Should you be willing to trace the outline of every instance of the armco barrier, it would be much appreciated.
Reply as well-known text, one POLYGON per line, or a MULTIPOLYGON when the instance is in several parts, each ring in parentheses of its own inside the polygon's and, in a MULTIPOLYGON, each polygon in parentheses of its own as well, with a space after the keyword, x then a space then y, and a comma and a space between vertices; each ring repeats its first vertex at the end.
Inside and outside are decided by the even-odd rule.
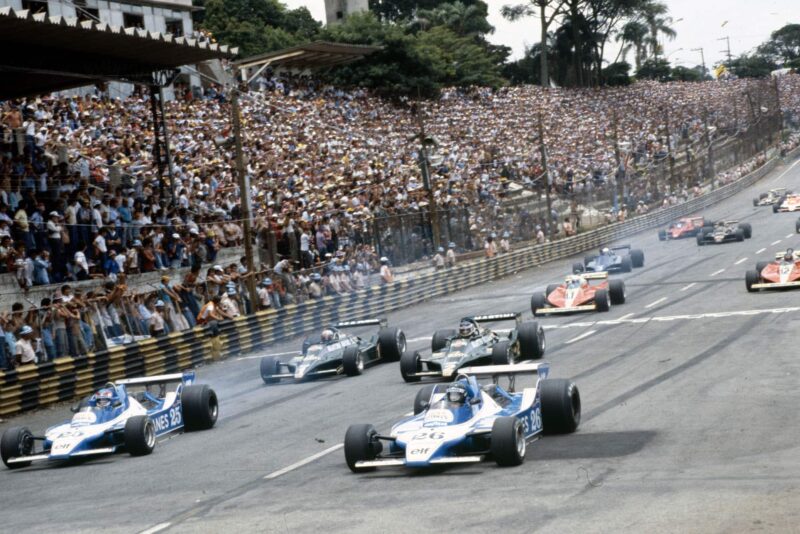
MULTIPOLYGON (((755 183, 775 167, 778 160, 774 159, 746 177, 682 204, 658 210, 621 223, 616 223, 549 244, 529 246, 492 259, 459 265, 446 272, 432 272, 388 286, 373 287, 346 295, 325 298, 276 310, 269 310, 222 324, 221 331, 223 354, 230 355, 257 350, 269 344, 303 334, 341 320, 382 316, 387 312, 513 274, 518 271, 570 256, 669 222, 679 217, 697 213, 755 183)), ((13 371, 0 374, 0 416, 8 415, 85 395, 107 382, 126 377, 174 372, 196 366, 211 359, 211 344, 204 331, 197 329, 161 338, 147 340, 77 358, 63 358, 38 366, 23 366, 13 371)), ((800 155, 799 148, 786 157, 800 155)))

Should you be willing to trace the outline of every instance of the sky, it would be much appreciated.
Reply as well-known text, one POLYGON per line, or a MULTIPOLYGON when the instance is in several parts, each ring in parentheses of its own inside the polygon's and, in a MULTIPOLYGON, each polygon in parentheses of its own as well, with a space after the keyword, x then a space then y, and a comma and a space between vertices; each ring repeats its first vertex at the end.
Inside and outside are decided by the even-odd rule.
MULTIPOLYGON (((700 64, 700 52, 690 50, 703 47, 706 64, 709 68, 725 58, 726 41, 718 39, 730 36, 731 53, 735 56, 750 51, 768 39, 771 33, 788 23, 800 23, 800 0, 662 0, 668 7, 678 35, 674 41, 664 42, 664 51, 672 63, 691 67, 700 64)), ((526 46, 538 42, 539 28, 538 19, 532 18, 512 23, 502 18, 499 11, 503 5, 523 2, 527 0, 486 0, 489 6, 489 21, 497 30, 487 38, 493 43, 506 45, 512 48, 513 59, 523 56, 526 46)), ((314 17, 324 22, 324 0, 281 0, 290 7, 307 6, 314 17)), ((613 61, 619 49, 615 41, 606 59, 613 61)))

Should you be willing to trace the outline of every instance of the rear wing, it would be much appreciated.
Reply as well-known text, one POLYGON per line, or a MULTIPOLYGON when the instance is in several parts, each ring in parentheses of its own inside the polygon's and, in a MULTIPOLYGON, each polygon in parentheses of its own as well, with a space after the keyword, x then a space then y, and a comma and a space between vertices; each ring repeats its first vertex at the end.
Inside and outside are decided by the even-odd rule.
POLYGON ((336 328, 348 328, 366 326, 378 326, 385 327, 389 324, 386 318, 379 319, 358 320, 354 321, 342 321, 335 325, 336 328))
POLYGON ((544 379, 548 377, 550 366, 549 362, 540 362, 538 363, 530 363, 507 365, 496 365, 473 367, 466 367, 459 370, 458 374, 475 377, 476 379, 490 377, 495 384, 500 377, 507 377, 510 385, 510 389, 514 390, 515 377, 519 375, 537 375, 539 379, 544 379))
POLYGON ((471 317, 471 319, 478 323, 494 322, 507 321, 513 320, 520 324, 521 320, 521 313, 517 312, 517 313, 494 314, 492 315, 480 315, 471 317))
POLYGON ((184 382, 187 386, 195 382, 195 371, 187 371, 182 373, 168 374, 117 380, 115 383, 118 385, 153 385, 184 382))

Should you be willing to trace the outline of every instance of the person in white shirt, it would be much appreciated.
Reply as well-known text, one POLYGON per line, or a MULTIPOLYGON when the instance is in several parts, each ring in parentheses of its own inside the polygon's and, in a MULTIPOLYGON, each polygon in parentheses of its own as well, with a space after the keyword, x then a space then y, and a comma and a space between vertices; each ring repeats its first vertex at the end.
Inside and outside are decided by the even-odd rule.
POLYGON ((15 353, 17 365, 23 365, 37 363, 38 359, 36 356, 32 343, 33 329, 27 325, 23 325, 20 330, 18 338, 15 345, 16 355, 15 353))
POLYGON ((456 261, 455 248, 455 243, 450 241, 448 248, 445 259, 445 264, 447 268, 451 268, 455 266, 456 261))
POLYGON ((381 265, 380 270, 380 274, 382 283, 385 284, 393 283, 394 279, 393 274, 389 265, 389 261, 387 257, 381 257, 380 260, 381 265))

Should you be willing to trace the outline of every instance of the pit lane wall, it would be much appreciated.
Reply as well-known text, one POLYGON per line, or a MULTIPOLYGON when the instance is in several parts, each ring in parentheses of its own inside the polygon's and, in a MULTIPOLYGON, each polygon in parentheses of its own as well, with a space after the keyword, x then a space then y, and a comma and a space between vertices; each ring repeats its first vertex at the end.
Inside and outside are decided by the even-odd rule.
MULTIPOLYGON (((516 272, 581 253, 646 230, 665 225, 676 218, 702 212, 706 208, 748 187, 768 174, 779 163, 779 158, 772 158, 765 165, 739 180, 682 204, 663 209, 548 244, 528 246, 494 258, 460 265, 446 272, 431 272, 387 286, 377 286, 349 294, 288 306, 280 310, 269 310, 228 322, 221 327, 222 357, 263 349, 270 344, 317 330, 325 325, 343 320, 380 317, 391 311, 510 275, 516 272)), ((76 358, 66 357, 37 366, 28 365, 0 375, 0 417, 87 395, 107 382, 128 377, 169 373, 195 367, 212 359, 212 343, 206 332, 199 328, 157 339, 149 339, 76 358)), ((787 161, 800 156, 799 148, 786 155, 787 161)), ((257 366, 253 364, 253 380, 258 380, 257 366)))

